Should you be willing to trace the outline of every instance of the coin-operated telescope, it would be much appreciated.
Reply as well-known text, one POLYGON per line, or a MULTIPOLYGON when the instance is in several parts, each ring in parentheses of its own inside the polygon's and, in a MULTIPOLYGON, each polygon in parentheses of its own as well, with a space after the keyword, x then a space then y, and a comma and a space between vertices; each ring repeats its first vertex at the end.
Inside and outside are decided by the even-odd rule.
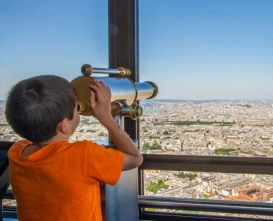
MULTIPOLYGON (((118 67, 117 69, 113 69, 95 68, 88 64, 84 64, 81 68, 82 75, 72 80, 71 82, 76 91, 78 103, 78 111, 80 115, 87 116, 92 116, 92 111, 90 107, 90 90, 89 85, 94 85, 94 78, 101 81, 111 89, 111 109, 112 115, 123 129, 122 120, 125 117, 129 117, 134 120, 135 120, 142 116, 143 112, 142 107, 137 104, 138 100, 155 98, 158 93, 158 87, 154 83, 149 81, 145 82, 134 82, 129 78, 131 71, 122 67, 118 67), (94 77, 92 73, 103 74, 109 74, 109 77, 94 77)), ((113 187, 100 182, 101 205, 103 221, 112 221, 114 216, 115 218, 119 212, 117 208, 120 206, 112 206, 118 204, 122 204, 119 198, 124 193, 124 189, 127 189, 124 180, 130 181, 131 177, 128 173, 122 175, 118 184, 113 187), (118 191, 123 190, 122 194, 118 191)), ((114 143, 109 135, 109 140, 105 140, 96 142, 108 148, 116 148, 114 143)), ((139 141, 133 140, 136 144, 139 141)))
POLYGON ((83 75, 78 77, 71 81, 72 84, 76 90, 79 107, 78 110, 80 115, 87 116, 92 116, 92 111, 90 107, 90 90, 89 85, 94 84, 94 78, 101 81, 110 88, 111 92, 111 99, 112 115, 113 117, 118 116, 130 117, 130 118, 135 120, 142 116, 143 110, 141 106, 136 103, 137 100, 154 98, 158 93, 158 87, 154 83, 149 81, 143 82, 134 82, 129 78, 131 71, 122 67, 115 69, 93 68, 90 64, 85 64, 81 67, 81 71, 83 75), (93 73, 102 74, 109 74, 109 77, 93 77, 92 75, 93 73))

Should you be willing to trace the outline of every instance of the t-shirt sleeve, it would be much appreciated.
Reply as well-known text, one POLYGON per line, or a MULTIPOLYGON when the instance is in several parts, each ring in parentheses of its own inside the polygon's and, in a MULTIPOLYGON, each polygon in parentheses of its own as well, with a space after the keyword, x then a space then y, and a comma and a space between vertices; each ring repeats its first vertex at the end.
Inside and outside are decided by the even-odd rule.
POLYGON ((118 181, 121 175, 124 158, 124 156, 123 152, 116 150, 110 149, 92 142, 88 142, 87 149, 88 147, 87 153, 88 151, 88 157, 87 161, 88 169, 87 167, 88 174, 91 178, 104 182, 111 185, 115 185, 118 181))

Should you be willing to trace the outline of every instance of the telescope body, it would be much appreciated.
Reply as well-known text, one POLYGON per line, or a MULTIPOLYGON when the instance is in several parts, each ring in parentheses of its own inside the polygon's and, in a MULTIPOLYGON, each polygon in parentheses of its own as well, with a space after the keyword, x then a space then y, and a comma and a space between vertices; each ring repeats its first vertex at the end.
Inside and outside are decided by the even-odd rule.
POLYGON ((136 98, 137 94, 136 89, 134 82, 127 78, 118 78, 108 77, 102 78, 104 77, 95 78, 100 81, 101 81, 106 85, 110 87, 111 93, 111 102, 120 101, 124 101, 127 105, 131 105, 132 103, 136 101, 137 97, 136 98))
MULTIPOLYGON (((94 85, 94 79, 101 81, 110 88, 111 92, 111 96, 112 116, 129 116, 133 119, 137 119, 141 116, 143 112, 142 107, 137 104, 136 101, 144 99, 150 99, 155 97, 158 93, 158 89, 156 85, 152 82, 138 82, 134 83, 130 78, 117 76, 118 77, 92 77, 86 73, 85 64, 84 68, 82 67, 83 76, 80 76, 71 81, 72 84, 76 91, 77 98, 79 106, 78 108, 79 114, 84 116, 88 116, 92 115, 92 111, 90 107, 90 85, 94 85)), ((92 71, 97 70, 100 74, 101 69, 97 68, 93 68, 92 71)), ((117 69, 109 69, 110 73, 117 69)))

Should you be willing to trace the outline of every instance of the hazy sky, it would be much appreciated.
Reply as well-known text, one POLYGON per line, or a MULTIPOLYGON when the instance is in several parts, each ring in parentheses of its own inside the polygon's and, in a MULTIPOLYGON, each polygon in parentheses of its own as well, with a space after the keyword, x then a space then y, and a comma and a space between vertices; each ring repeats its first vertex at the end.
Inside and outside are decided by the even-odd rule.
MULTIPOLYGON (((140 81, 150 80, 155 82, 159 87, 160 92, 158 98, 193 99, 273 99, 273 0, 139 0, 140 22, 140 81)), ((62 76, 70 80, 80 75, 80 68, 82 64, 89 63, 96 67, 108 67, 108 0, 40 0, 8 0, 0 2, 0 99, 4 99, 11 85, 22 79, 32 76, 43 74, 54 74, 62 76)))

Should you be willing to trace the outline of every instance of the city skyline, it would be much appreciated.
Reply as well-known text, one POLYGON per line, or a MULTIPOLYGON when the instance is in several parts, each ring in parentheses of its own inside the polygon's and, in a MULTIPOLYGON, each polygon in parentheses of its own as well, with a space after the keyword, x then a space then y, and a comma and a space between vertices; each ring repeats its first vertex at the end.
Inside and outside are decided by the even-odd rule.
MULTIPOLYGON (((271 64, 273 57, 273 2, 269 0, 247 0, 243 1, 233 0, 228 1, 222 0, 175 0, 169 1, 139 0, 139 37, 140 81, 153 81, 158 85, 159 89, 158 99, 207 100, 271 100, 273 92, 273 68, 271 64)), ((20 80, 36 75, 47 74, 52 74, 61 76, 71 80, 80 75, 80 68, 82 64, 89 63, 95 67, 108 67, 108 1, 88 0, 82 0, 78 2, 61 0, 57 2, 51 0, 44 2, 39 2, 32 0, 25 2, 15 0, 3 2, 0 11, 0 49, 0 73, 2 79, 0 83, 0 100, 5 100, 10 87, 20 80)))

